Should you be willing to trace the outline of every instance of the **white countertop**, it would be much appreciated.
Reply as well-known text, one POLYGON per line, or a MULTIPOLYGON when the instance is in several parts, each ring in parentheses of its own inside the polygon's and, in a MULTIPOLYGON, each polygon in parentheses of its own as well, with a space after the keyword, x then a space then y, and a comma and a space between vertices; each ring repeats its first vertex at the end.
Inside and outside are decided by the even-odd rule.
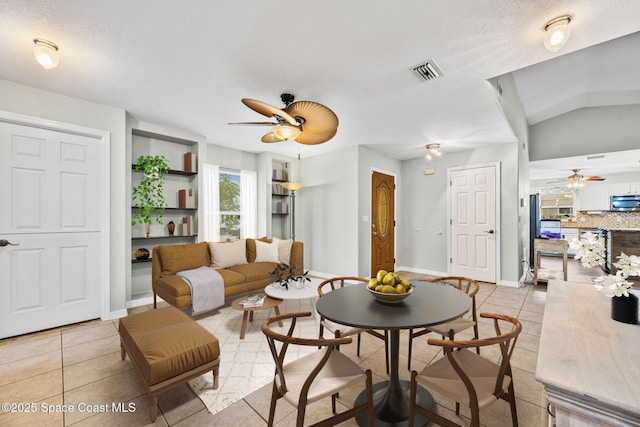
POLYGON ((589 284, 549 280, 536 373, 536 379, 548 387, 564 391, 596 401, 600 404, 640 416, 640 325, 631 325, 612 320, 610 316, 611 299, 598 292, 589 284))

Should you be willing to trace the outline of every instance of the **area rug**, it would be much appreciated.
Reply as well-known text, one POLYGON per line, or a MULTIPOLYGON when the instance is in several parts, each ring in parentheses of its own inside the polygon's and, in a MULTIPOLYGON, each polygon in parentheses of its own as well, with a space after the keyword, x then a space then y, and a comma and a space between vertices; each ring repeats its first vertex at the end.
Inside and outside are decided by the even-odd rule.
MULTIPOLYGON (((244 340, 239 338, 242 321, 243 312, 226 306, 196 321, 218 338, 221 351, 218 389, 214 390, 212 372, 190 381, 189 384, 211 413, 215 414, 251 393, 273 381, 275 366, 266 340, 261 330, 261 325, 265 319, 274 315, 273 310, 254 311, 253 323, 249 321, 244 340)), ((296 327, 296 335, 307 337, 318 337, 318 320, 315 310, 315 299, 285 300, 279 307, 281 314, 300 311, 310 311, 314 315, 299 320, 296 327)), ((314 347, 291 346, 287 352, 287 360, 293 360, 318 349, 314 347)), ((281 329, 285 334, 289 325, 285 323, 283 329, 274 324, 275 329, 281 329)))

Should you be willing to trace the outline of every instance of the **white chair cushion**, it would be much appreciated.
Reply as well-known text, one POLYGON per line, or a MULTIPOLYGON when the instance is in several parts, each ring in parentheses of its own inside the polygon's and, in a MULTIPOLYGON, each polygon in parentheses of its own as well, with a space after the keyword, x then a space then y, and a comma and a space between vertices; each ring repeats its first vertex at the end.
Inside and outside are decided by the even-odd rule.
MULTIPOLYGON (((493 394, 499 367, 500 366, 467 349, 463 349, 453 353, 456 360, 467 374, 477 393, 479 409, 481 409, 494 403, 498 400, 493 394)), ((428 366, 417 376, 418 383, 432 390, 440 393, 464 405, 469 405, 469 394, 464 384, 449 362, 447 357, 443 357, 428 366)), ((512 379, 505 375, 502 387, 506 392, 512 379)))
MULTIPOLYGON (((360 382, 365 376, 363 369, 348 357, 338 351, 332 351, 330 358, 321 370, 310 387, 307 398, 307 404, 331 395, 353 384, 360 382)), ((287 388, 287 392, 284 396, 286 400, 297 408, 301 389, 311 372, 319 362, 327 350, 323 349, 300 358, 283 366, 287 388)), ((281 386, 279 376, 275 375, 276 385, 281 386)))
POLYGON ((461 318, 459 318, 448 322, 428 327, 427 329, 431 331, 440 335, 447 336, 449 335, 449 332, 452 328, 455 334, 462 331, 474 326, 475 322, 473 320, 461 318))
POLYGON ((348 326, 336 323, 329 320, 325 319, 321 322, 325 329, 329 331, 335 335, 336 331, 340 330, 340 337, 346 337, 355 335, 365 331, 362 329, 348 326))

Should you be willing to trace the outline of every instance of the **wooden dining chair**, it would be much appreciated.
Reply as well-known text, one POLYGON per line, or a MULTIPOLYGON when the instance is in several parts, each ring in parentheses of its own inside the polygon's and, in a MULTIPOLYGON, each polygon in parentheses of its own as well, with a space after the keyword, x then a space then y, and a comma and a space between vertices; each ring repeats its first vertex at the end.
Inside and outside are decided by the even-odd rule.
POLYGON ((481 313, 480 317, 493 319, 495 336, 478 339, 461 341, 429 338, 428 344, 443 347, 445 355, 426 367, 419 373, 415 371, 411 372, 409 426, 413 427, 415 414, 419 414, 442 426, 451 427, 459 425, 426 408, 420 406, 416 400, 417 386, 420 385, 439 393, 456 402, 456 414, 459 415, 460 403, 469 406, 471 414, 471 426, 480 427, 479 411, 502 399, 509 402, 513 426, 518 427, 515 395, 510 360, 514 350, 517 338, 523 328, 517 319, 505 315, 481 313), (499 346, 501 357, 499 362, 495 362, 469 350, 489 346, 499 346), (509 324, 510 330, 502 333, 500 322, 509 324))
POLYGON ((312 312, 300 312, 280 315, 265 320, 261 328, 268 342, 276 367, 274 377, 268 423, 269 427, 273 426, 277 400, 283 397, 297 409, 296 427, 303 427, 307 405, 331 395, 333 416, 314 424, 315 427, 333 426, 366 411, 369 427, 373 426, 374 419, 372 374, 370 370, 364 370, 347 356, 337 350, 340 345, 351 343, 353 338, 347 337, 328 339, 318 339, 297 337, 293 335, 298 318, 311 316, 312 312), (366 390, 366 402, 340 413, 336 409, 336 398, 339 391, 362 382, 366 390), (290 346, 319 346, 320 349, 295 360, 285 363, 286 353, 290 346), (286 335, 271 329, 271 324, 290 320, 290 325, 286 335))
MULTIPOLYGON (((466 329, 473 328, 474 332, 474 339, 478 339, 478 328, 476 306, 476 295, 479 290, 479 286, 478 282, 470 278, 459 276, 450 276, 446 277, 440 277, 427 280, 429 282, 452 286, 463 292, 467 293, 472 300, 471 309, 471 318, 462 317, 440 324, 416 330, 412 329, 409 330, 408 350, 408 370, 411 370, 411 363, 413 339, 419 337, 428 333, 433 332, 453 340, 456 334, 466 329)), ((476 349, 479 355, 479 348, 476 349)))
MULTIPOLYGON (((385 353, 386 373, 389 374, 389 359, 388 334, 387 330, 383 333, 373 330, 367 330, 344 325, 328 320, 321 316, 319 330, 319 338, 323 338, 324 330, 326 329, 333 334, 335 338, 357 335, 357 356, 360 356, 361 337, 361 333, 367 333, 384 341, 385 347, 385 353)), ((326 293, 350 284, 368 284, 369 280, 364 278, 344 276, 327 279, 320 283, 317 289, 320 298, 326 293)))

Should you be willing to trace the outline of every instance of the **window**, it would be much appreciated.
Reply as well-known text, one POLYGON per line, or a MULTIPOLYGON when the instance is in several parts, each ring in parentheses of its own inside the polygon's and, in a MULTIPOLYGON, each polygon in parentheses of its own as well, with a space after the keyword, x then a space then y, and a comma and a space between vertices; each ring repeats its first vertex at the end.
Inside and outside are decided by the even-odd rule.
POLYGON ((240 174, 232 172, 221 172, 219 174, 219 196, 220 218, 219 222, 220 226, 219 232, 221 241, 235 240, 240 239, 241 209, 241 197, 240 174))
POLYGON ((257 173, 253 171, 241 170, 242 171, 222 170, 217 165, 203 164, 202 172, 204 177, 203 182, 202 204, 203 208, 203 240, 217 242, 221 241, 236 240, 241 238, 256 237, 257 223, 257 173))

